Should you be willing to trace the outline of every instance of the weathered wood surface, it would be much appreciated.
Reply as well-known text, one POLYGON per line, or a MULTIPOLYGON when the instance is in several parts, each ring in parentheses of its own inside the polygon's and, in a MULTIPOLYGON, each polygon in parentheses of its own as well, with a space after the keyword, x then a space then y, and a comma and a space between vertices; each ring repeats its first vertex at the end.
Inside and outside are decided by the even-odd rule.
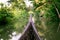
POLYGON ((22 35, 19 40, 41 40, 41 38, 40 38, 36 29, 32 20, 32 15, 30 15, 30 18, 28 23, 25 29, 22 34, 22 35))

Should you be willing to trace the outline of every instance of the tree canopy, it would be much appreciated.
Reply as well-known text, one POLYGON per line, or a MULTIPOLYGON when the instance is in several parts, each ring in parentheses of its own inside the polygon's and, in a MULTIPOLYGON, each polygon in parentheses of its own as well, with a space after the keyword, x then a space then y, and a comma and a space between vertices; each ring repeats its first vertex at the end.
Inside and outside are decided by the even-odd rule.
POLYGON ((25 1, 24 0, 8 0, 8 6, 6 6, 6 5, 4 6, 4 4, 3 3, 0 3, 1 8, 0 8, 0 38, 4 39, 4 40, 7 40, 10 39, 11 37, 10 37, 10 34, 12 36, 12 32, 16 31, 17 33, 21 33, 24 29, 27 23, 28 23, 28 20, 29 20, 29 16, 31 12, 32 12, 34 19, 34 22, 37 29, 40 37, 41 36, 44 40, 46 39, 46 40, 60 40, 59 36, 60 37, 60 26, 59 25, 60 23, 59 23, 60 21, 59 15, 60 15, 60 7, 59 6, 60 6, 60 3, 59 4, 60 0, 25 0, 25 1), (27 1, 29 3, 30 2, 31 4, 29 4, 29 7, 26 6, 26 3, 24 2, 27 1), (9 5, 11 5, 10 7, 8 7, 9 5), (30 13, 29 12, 30 12, 30 13))

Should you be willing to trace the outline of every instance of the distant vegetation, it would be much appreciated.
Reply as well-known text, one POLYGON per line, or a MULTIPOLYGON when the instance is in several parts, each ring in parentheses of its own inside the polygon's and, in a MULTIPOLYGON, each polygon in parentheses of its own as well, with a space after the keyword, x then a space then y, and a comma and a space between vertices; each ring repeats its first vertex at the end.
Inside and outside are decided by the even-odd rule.
POLYGON ((35 25, 37 29, 40 36, 45 40, 45 39, 48 40, 60 40, 60 28, 59 24, 60 20, 59 18, 60 12, 60 0, 31 0, 33 4, 33 7, 28 7, 27 9, 25 2, 22 0, 11 0, 7 2, 11 4, 11 6, 9 7, 5 6, 5 8, 3 3, 0 3, 1 8, 0 9, 0 38, 4 38, 2 39, 7 40, 12 37, 9 36, 10 34, 12 36, 12 32, 16 31, 17 33, 21 33, 24 29, 27 24, 29 19, 29 15, 30 15, 29 13, 30 11, 34 13, 32 13, 35 21, 35 25), (57 9, 57 10, 56 11, 56 9, 57 9))

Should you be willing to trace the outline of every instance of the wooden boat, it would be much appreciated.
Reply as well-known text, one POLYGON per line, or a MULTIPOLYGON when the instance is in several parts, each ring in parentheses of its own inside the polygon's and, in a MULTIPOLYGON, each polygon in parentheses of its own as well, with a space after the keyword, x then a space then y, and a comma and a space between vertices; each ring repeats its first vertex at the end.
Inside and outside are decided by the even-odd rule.
POLYGON ((19 40, 41 40, 41 38, 39 36, 34 24, 32 20, 32 15, 31 13, 29 21, 25 29, 22 34, 22 35, 19 40))

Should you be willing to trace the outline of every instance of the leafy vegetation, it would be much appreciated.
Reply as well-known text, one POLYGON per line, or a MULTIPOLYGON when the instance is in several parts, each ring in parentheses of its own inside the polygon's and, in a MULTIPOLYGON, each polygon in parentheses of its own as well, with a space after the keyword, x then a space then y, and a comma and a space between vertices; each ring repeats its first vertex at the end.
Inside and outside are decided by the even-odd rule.
POLYGON ((14 21, 13 22, 14 18, 14 14, 9 10, 11 9, 3 8, 3 6, 0 10, 0 38, 4 38, 2 39, 6 40, 11 37, 9 37, 9 33, 11 36, 12 31, 13 33, 14 25, 13 27, 14 23, 13 25, 14 21), (6 35, 7 35, 7 36, 6 37, 6 35), (6 38, 7 38, 7 39, 6 39, 6 38))
POLYGON ((35 25, 37 29, 40 36, 45 40, 60 40, 59 36, 60 38, 60 35, 59 20, 60 22, 59 18, 59 14, 58 14, 59 11, 60 14, 60 6, 59 8, 60 2, 59 4, 60 1, 58 0, 49 0, 51 1, 47 0, 29 0, 34 2, 32 2, 33 4, 33 8, 31 9, 26 7, 26 5, 24 1, 25 0, 11 0, 7 2, 9 3, 13 6, 8 7, 10 8, 6 7, 3 7, 4 4, 1 4, 0 13, 0 38, 4 38, 2 39, 7 40, 11 37, 9 35, 13 36, 12 35, 12 32, 16 31, 17 33, 21 33, 24 29, 27 23, 28 23, 29 15, 29 11, 32 11, 33 12, 33 16, 35 21, 35 25), (56 11, 56 7, 57 9, 56 11), (57 13, 57 10, 58 10, 58 11, 57 13), (7 35, 7 36, 6 37, 6 35, 7 35))

